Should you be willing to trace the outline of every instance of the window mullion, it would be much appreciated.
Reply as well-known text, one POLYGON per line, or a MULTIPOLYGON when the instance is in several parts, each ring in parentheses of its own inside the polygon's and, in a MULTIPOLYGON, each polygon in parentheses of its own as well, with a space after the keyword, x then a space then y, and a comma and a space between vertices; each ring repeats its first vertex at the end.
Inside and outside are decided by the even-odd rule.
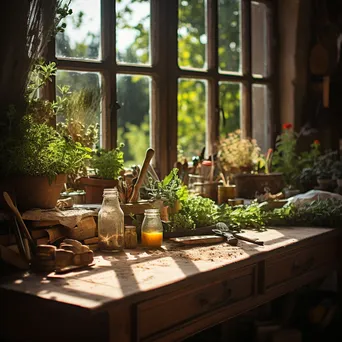
POLYGON ((251 137, 252 131, 252 64, 252 56, 251 52, 252 48, 251 29, 251 0, 242 0, 242 24, 241 22, 242 30, 242 70, 245 80, 243 83, 242 92, 242 114, 241 119, 242 137, 251 137))
POLYGON ((102 109, 102 126, 103 138, 102 145, 106 148, 110 149, 116 147, 117 135, 117 122, 116 99, 116 56, 115 52, 116 42, 116 30, 115 7, 115 1, 109 0, 101 0, 101 37, 102 55, 103 63, 107 66, 103 71, 103 83, 102 88, 103 92, 102 109))
POLYGON ((177 142, 178 138, 177 133, 178 121, 177 123, 178 113, 178 104, 177 100, 178 90, 178 76, 179 72, 178 61, 178 0, 170 0, 164 1, 166 13, 164 25, 167 29, 165 37, 163 38, 163 42, 165 45, 165 54, 163 57, 167 71, 167 107, 162 109, 167 113, 167 121, 164 123, 166 130, 165 136, 167 140, 167 163, 164 165, 162 164, 164 171, 168 172, 173 166, 177 159, 177 142))
POLYGON ((218 0, 208 0, 207 5, 207 42, 208 40, 207 50, 208 70, 210 74, 215 76, 209 80, 208 85, 207 129, 206 142, 208 155, 215 153, 214 148, 216 144, 219 134, 219 100, 218 69, 218 0))

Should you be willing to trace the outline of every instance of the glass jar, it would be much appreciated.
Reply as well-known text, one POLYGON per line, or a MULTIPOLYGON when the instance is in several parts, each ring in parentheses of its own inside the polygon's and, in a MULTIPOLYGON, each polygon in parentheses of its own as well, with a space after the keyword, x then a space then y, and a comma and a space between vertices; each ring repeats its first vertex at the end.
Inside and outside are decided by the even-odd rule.
POLYGON ((120 206, 117 189, 104 189, 103 200, 101 208, 98 214, 98 227, 99 249, 102 251, 113 252, 122 250, 124 246, 124 214, 120 206))
POLYGON ((141 228, 141 237, 142 245, 146 247, 152 247, 156 248, 161 247, 163 239, 163 229, 162 222, 160 218, 160 213, 158 209, 146 209, 144 213, 144 219, 141 228))
POLYGON ((137 247, 137 236, 136 227, 134 226, 125 226, 125 248, 129 249, 133 249, 137 247))

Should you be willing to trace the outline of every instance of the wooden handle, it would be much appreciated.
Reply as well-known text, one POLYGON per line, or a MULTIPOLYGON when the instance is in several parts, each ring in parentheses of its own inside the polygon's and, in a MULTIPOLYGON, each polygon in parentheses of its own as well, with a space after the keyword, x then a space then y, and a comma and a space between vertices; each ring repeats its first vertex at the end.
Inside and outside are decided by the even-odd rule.
POLYGON ((143 182, 145 176, 147 172, 149 164, 154 155, 154 151, 152 148, 148 148, 150 149, 147 149, 145 159, 143 163, 143 165, 141 169, 136 183, 135 184, 132 195, 130 199, 130 202, 135 202, 138 200, 138 196, 140 188, 143 182))
POLYGON ((3 192, 3 196, 6 202, 12 211, 15 215, 18 220, 19 223, 25 236, 28 240, 30 244, 31 248, 35 249, 35 244, 24 222, 22 218, 20 213, 17 208, 14 204, 11 198, 7 192, 3 192))

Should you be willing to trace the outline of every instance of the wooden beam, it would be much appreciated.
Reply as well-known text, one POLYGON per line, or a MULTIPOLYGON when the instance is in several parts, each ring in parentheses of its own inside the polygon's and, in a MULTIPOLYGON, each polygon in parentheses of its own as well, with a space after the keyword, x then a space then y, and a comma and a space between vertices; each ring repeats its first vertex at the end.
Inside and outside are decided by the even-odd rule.
POLYGON ((208 85, 209 86, 208 93, 207 120, 206 149, 209 156, 217 152, 215 147, 219 137, 219 115, 220 111, 219 106, 219 94, 218 71, 219 62, 218 57, 219 40, 218 35, 218 0, 208 0, 207 7, 207 24, 206 22, 207 30, 207 43, 208 41, 207 49, 208 71, 215 76, 209 80, 208 85))
MULTIPOLYGON (((247 79, 251 77, 252 65, 252 59, 251 52, 252 48, 251 39, 251 0, 241 0, 241 23, 242 33, 241 37, 242 53, 242 70, 243 74, 247 79)), ((249 80, 249 82, 243 82, 242 91, 242 113, 245 115, 242 115, 241 121, 242 137, 251 137, 252 131, 252 84, 249 80)))

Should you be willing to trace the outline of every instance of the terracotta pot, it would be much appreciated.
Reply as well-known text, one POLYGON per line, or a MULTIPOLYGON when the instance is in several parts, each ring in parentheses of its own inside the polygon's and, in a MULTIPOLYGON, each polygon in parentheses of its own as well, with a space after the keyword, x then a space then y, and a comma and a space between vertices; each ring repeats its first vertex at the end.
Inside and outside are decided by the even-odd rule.
POLYGON ((15 197, 17 205, 20 210, 25 210, 35 208, 50 209, 55 207, 58 199, 60 198, 60 194, 66 181, 67 177, 65 174, 60 174, 50 184, 48 178, 44 176, 18 176, 11 179, 12 186, 15 193, 15 197))
POLYGON ((84 177, 80 178, 80 183, 86 192, 86 203, 89 204, 101 204, 103 199, 103 190, 107 188, 113 188, 118 185, 118 181, 116 180, 110 180, 92 177, 84 177))
POLYGON ((320 188, 323 189, 328 189, 332 186, 332 182, 333 183, 331 179, 321 179, 317 178, 317 182, 320 188))
POLYGON ((179 212, 181 208, 181 205, 179 200, 176 200, 176 201, 173 207, 170 207, 169 205, 168 210, 168 214, 175 214, 179 212))
POLYGON ((218 182, 204 182, 203 185, 203 192, 202 196, 210 199, 216 202, 217 202, 218 194, 218 182))
POLYGON ((236 192, 235 185, 230 185, 226 186, 222 185, 219 185, 218 188, 218 204, 220 204, 227 203, 228 199, 233 199, 236 197, 235 192, 236 192))
POLYGON ((269 174, 238 174, 234 176, 234 180, 236 187, 236 197, 252 199, 256 197, 255 196, 256 192, 260 193, 264 193, 266 187, 269 188, 271 193, 274 194, 281 192, 284 187, 284 182, 282 173, 271 173, 269 174))

